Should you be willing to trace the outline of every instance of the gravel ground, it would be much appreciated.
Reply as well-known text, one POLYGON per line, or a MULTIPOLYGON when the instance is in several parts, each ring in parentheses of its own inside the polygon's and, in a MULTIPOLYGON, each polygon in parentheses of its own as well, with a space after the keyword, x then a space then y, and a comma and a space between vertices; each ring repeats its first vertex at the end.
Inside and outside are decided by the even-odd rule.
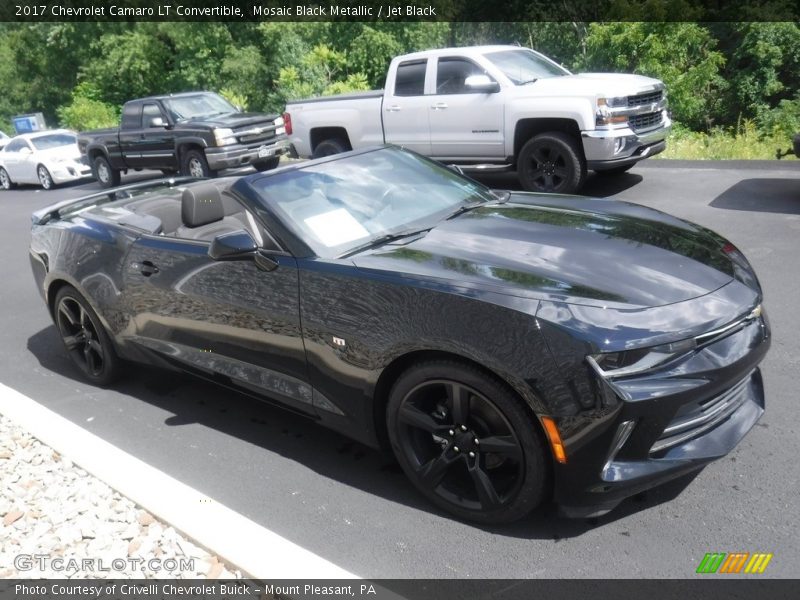
POLYGON ((223 578, 242 578, 241 573, 218 560, 216 556, 197 546, 108 486, 21 429, 5 417, 0 415, 0 568, 0 578, 50 578, 57 577, 80 578, 130 577, 223 578))

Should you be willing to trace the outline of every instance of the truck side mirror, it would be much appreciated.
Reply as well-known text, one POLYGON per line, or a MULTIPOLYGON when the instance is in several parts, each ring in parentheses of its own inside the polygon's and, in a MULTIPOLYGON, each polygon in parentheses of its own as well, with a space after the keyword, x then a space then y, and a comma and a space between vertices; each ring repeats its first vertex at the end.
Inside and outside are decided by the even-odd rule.
POLYGON ((499 92, 500 88, 499 84, 491 79, 488 75, 481 74, 479 75, 474 75, 468 76, 465 80, 465 86, 469 92, 480 93, 494 93, 499 92))
POLYGON ((150 121, 149 125, 151 126, 149 127, 167 127, 168 124, 160 117, 153 117, 150 121))

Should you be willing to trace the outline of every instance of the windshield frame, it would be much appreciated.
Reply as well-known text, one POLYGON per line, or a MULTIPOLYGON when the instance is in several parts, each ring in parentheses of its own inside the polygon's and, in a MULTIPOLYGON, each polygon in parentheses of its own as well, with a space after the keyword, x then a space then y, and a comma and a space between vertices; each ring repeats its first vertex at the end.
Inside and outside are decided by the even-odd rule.
POLYGON ((513 86, 522 86, 540 79, 573 75, 570 71, 560 65, 548 57, 529 48, 519 47, 485 52, 481 55, 488 63, 508 80, 513 86), (530 77, 524 77, 520 78, 512 77, 507 68, 496 62, 496 57, 514 55, 520 56, 527 55, 531 57, 535 63, 543 67, 550 72, 542 73, 538 73, 536 77, 533 77, 533 70, 530 77))
MULTIPOLYGON (((314 256, 325 259, 341 259, 384 244, 370 244, 384 237, 404 236, 406 232, 416 232, 431 229, 464 205, 470 207, 497 201, 497 197, 490 188, 433 160, 404 148, 388 145, 363 149, 310 161, 273 171, 244 178, 235 187, 239 193, 252 199, 265 222, 278 222, 282 231, 297 239, 300 245, 288 243, 296 257, 314 256), (372 231, 366 235, 333 245, 326 245, 302 228, 308 228, 308 220, 303 226, 285 210, 276 198, 270 196, 270 192, 277 193, 279 188, 274 183, 281 178, 300 177, 311 169, 322 169, 315 174, 336 173, 341 169, 334 163, 378 152, 398 152, 432 168, 428 173, 438 172, 454 182, 460 182, 463 186, 464 198, 459 201, 453 201, 439 209, 392 225, 379 231, 372 231)), ((393 184, 387 184, 384 189, 389 189, 393 184)))

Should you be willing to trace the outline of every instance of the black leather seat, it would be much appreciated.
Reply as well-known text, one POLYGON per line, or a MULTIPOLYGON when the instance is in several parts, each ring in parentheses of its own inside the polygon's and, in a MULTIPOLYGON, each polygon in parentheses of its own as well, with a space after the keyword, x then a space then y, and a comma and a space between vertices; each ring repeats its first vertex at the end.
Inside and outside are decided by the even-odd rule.
POLYGON ((211 182, 187 187, 183 192, 181 202, 181 213, 182 225, 175 231, 175 237, 199 240, 211 240, 220 234, 227 233, 243 229, 242 221, 232 216, 226 216, 226 211, 219 188, 211 182))

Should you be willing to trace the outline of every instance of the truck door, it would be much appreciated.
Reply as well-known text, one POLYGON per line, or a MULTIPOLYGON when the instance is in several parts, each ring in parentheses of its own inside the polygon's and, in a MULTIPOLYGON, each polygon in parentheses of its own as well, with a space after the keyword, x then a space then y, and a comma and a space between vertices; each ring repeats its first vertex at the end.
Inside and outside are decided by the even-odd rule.
POLYGON ((124 151, 125 161, 127 165, 133 168, 166 169, 177 169, 175 146, 175 131, 167 126, 169 122, 159 105, 155 102, 144 102, 142 106, 139 127, 125 132, 120 131, 120 143, 125 135, 124 151))
POLYGON ((436 80, 435 94, 427 97, 430 108, 431 155, 438 158, 499 159, 504 158, 504 111, 503 102, 496 94, 471 90, 465 84, 466 78, 475 75, 488 75, 482 67, 465 57, 439 57, 436 66, 436 80))
POLYGON ((383 128, 386 142, 396 144, 429 156, 431 152, 429 121, 429 112, 430 98, 425 95, 425 85, 429 59, 412 59, 400 63, 396 69, 394 82, 389 82, 383 102, 383 128))
MULTIPOLYGON (((121 169, 124 166, 133 167, 138 166, 137 159, 140 153, 138 147, 142 132, 141 124, 142 114, 142 102, 128 102, 123 107, 121 122, 118 135, 119 141, 119 151, 122 164, 118 165, 121 169)), ((110 157, 115 164, 114 157, 110 157)))

